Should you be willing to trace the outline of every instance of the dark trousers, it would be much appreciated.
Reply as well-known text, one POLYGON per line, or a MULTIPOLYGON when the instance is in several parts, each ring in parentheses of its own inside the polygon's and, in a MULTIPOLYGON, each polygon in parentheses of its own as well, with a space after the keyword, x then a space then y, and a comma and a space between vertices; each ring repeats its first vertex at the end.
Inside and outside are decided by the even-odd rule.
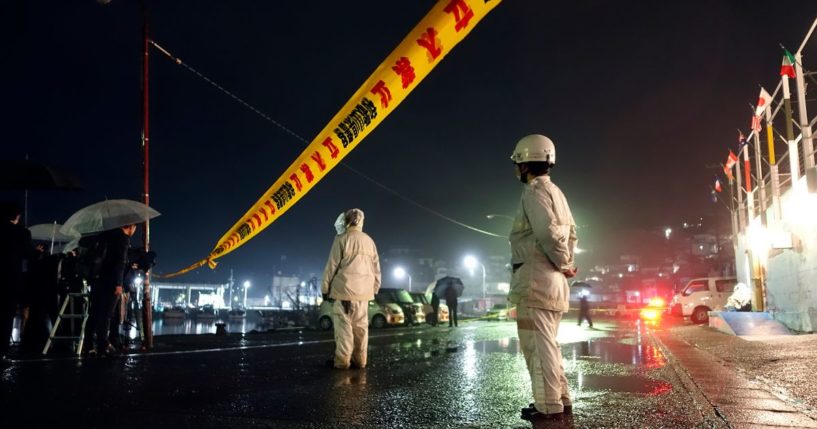
POLYGON ((1 357, 7 354, 10 347, 12 329, 17 308, 16 301, 13 297, 7 296, 0 296, 0 357, 1 357))
POLYGON ((449 327, 456 326, 458 326, 457 309, 457 304, 456 302, 454 303, 446 303, 449 308, 449 327))
POLYGON ((96 346, 98 352, 104 352, 109 344, 108 339, 109 328, 111 323, 111 319, 113 311, 117 298, 111 290, 103 288, 92 288, 91 297, 91 308, 94 330, 96 337, 96 346), (102 289, 95 291, 93 289, 102 289))
POLYGON ((589 309, 580 309, 578 319, 577 325, 581 325, 585 319, 588 323, 591 328, 593 325, 592 318, 591 320, 589 309))

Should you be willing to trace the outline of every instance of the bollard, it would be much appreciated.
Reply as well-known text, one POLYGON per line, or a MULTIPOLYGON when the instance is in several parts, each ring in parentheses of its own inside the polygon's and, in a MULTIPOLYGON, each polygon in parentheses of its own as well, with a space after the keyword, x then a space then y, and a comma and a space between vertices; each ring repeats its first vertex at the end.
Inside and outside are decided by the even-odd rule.
POLYGON ((215 324, 216 328, 216 335, 225 335, 227 334, 226 325, 224 322, 219 322, 215 324))

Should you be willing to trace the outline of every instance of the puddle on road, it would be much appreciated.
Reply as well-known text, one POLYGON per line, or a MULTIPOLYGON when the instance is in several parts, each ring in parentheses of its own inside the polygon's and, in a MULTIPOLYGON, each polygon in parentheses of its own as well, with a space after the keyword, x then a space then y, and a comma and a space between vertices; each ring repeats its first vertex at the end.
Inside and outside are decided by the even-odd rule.
MULTIPOLYGON (((631 339, 620 339, 608 337, 592 339, 580 342, 562 344, 563 357, 568 360, 585 360, 603 363, 626 364, 645 367, 650 369, 663 367, 666 363, 666 358, 662 352, 650 343, 643 344, 631 339)), ((473 349, 478 352, 485 353, 492 353, 499 352, 515 354, 521 353, 518 338, 503 338, 498 340, 482 341, 473 343, 473 349)))
POLYGON ((578 383, 579 389, 590 390, 607 390, 616 392, 644 394, 651 396, 661 395, 670 392, 672 388, 671 384, 666 382, 635 375, 626 376, 606 375, 586 374, 578 373, 578 383))
POLYGON ((603 363, 615 363, 637 365, 652 369, 666 366, 666 358, 660 350, 650 343, 642 343, 628 339, 619 339, 606 337, 574 343, 562 344, 562 350, 564 359, 597 361, 603 363))

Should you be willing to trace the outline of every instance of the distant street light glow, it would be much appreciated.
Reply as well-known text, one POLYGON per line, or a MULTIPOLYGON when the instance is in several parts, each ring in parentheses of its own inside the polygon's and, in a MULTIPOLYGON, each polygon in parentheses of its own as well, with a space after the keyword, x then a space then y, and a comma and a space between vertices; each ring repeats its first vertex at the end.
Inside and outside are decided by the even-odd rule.
POLYGON ((397 279, 402 279, 408 277, 408 291, 412 293, 411 276, 403 267, 399 266, 394 269, 393 274, 397 279))
POLYGON ((486 270, 484 265, 475 257, 471 255, 467 255, 464 259, 463 262, 465 266, 469 271, 472 276, 473 274, 473 270, 479 265, 482 269, 482 297, 485 298, 486 296, 486 270))

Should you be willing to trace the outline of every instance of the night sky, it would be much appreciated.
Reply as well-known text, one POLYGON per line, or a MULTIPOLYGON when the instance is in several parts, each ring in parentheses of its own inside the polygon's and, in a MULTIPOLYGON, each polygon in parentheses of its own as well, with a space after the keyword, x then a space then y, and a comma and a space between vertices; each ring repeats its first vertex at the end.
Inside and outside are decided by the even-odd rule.
MULTIPOLYGON (((760 83, 771 92, 777 83, 782 43, 795 52, 817 14, 815 1, 585 1, 558 2, 505 0, 345 159, 345 163, 427 207, 476 227, 506 235, 511 223, 504 219, 485 219, 486 213, 513 215, 521 191, 508 157, 519 137, 540 132, 555 140, 558 164, 551 175, 567 196, 580 229, 580 247, 601 248, 614 231, 635 225, 660 226, 726 209, 711 202, 709 188, 728 149, 736 146, 736 127, 748 134, 751 104, 756 102, 760 83)), ((140 199, 142 158, 140 147, 141 17, 136 0, 114 0, 106 6, 88 1, 7 2, 3 7, 4 96, 3 159, 30 159, 71 170, 84 182, 84 192, 31 191, 28 224, 63 221, 77 209, 106 198, 140 199)), ((148 1, 152 39, 195 68, 309 141, 430 9, 434 1, 332 1, 288 2, 148 1)), ((152 49, 150 70, 151 122, 151 205, 164 214, 152 222, 151 245, 159 254, 158 272, 172 272, 206 256, 224 232, 252 205, 304 148, 304 144, 152 49)), ((322 270, 334 233, 332 224, 340 211, 357 206, 366 212, 366 229, 383 253, 393 246, 411 246, 439 258, 454 260, 467 252, 482 256, 508 253, 507 240, 474 233, 413 206, 339 166, 288 212, 257 237, 222 259, 215 272, 203 267, 180 281, 225 280, 233 268, 239 276, 270 276, 274 270, 303 274, 322 270)), ((22 192, 2 192, 0 197, 22 202, 22 192)), ((806 66, 817 40, 805 48, 806 66)))

